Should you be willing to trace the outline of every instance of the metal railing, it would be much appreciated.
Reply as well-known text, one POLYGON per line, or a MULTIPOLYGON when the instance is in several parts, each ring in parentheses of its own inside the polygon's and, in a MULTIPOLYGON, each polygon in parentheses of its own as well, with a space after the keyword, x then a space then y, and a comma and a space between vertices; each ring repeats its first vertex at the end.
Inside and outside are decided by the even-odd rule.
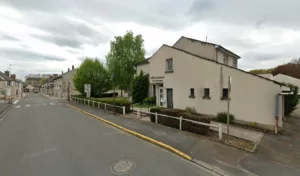
POLYGON ((222 140, 222 124, 215 125, 192 120, 183 118, 182 116, 179 117, 171 116, 163 114, 159 114, 156 112, 157 113, 148 112, 137 110, 136 109, 137 115, 137 117, 140 118, 142 114, 155 115, 155 123, 158 123, 158 119, 159 115, 161 117, 171 118, 179 120, 179 130, 182 130, 182 122, 185 121, 197 124, 211 127, 219 129, 218 130, 218 134, 219 140, 222 140))
POLYGON ((97 101, 93 100, 91 100, 83 98, 74 97, 70 96, 70 100, 76 102, 76 103, 80 103, 87 104, 88 106, 92 105, 92 107, 96 107, 101 109, 108 110, 108 106, 120 108, 122 109, 122 114, 124 115, 126 114, 126 110, 125 106, 119 106, 110 104, 97 101), (102 107, 104 108, 101 108, 102 107))

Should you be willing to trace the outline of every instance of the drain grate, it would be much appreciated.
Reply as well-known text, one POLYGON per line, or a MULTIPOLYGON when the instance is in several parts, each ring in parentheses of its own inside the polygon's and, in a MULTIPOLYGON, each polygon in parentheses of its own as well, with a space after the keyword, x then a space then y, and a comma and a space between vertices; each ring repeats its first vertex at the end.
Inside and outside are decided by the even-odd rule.
POLYGON ((135 167, 136 166, 134 162, 130 160, 126 159, 122 159, 124 160, 119 160, 113 163, 110 170, 111 170, 111 173, 115 175, 124 175, 130 173, 135 167))

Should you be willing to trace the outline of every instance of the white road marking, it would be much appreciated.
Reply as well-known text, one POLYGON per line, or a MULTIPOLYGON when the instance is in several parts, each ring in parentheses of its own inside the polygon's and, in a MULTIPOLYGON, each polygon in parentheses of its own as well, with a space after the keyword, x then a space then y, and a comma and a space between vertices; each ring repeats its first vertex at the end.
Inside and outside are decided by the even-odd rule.
POLYGON ((12 103, 16 105, 17 104, 19 100, 16 100, 12 103))
POLYGON ((24 106, 28 107, 31 105, 28 104, 24 106))
POLYGON ((33 158, 43 154, 49 153, 54 151, 58 149, 56 148, 50 148, 52 149, 47 149, 32 153, 28 154, 26 154, 26 155, 22 157, 22 159, 31 158, 33 158))
POLYGON ((55 103, 50 103, 50 105, 55 105, 55 103))
POLYGON ((16 107, 16 108, 20 108, 22 106, 19 105, 17 106, 16 107))

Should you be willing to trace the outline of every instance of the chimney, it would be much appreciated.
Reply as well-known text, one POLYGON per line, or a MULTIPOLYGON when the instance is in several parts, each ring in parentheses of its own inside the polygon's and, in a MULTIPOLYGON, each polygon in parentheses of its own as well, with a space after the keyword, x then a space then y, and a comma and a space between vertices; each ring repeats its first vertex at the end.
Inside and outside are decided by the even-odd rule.
POLYGON ((16 75, 15 74, 11 74, 10 77, 14 80, 16 80, 16 75))
POLYGON ((70 70, 70 68, 68 68, 68 73, 70 70))
POLYGON ((72 65, 72 70, 74 70, 74 65, 72 65))
POLYGON ((5 71, 5 75, 9 77, 9 71, 5 71))

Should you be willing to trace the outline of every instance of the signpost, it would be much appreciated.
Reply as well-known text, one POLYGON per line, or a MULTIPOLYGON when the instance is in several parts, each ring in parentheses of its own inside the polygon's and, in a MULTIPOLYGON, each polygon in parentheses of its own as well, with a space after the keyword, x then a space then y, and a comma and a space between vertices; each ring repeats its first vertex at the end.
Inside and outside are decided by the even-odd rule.
POLYGON ((91 95, 91 84, 84 84, 84 92, 86 93, 86 97, 89 98, 91 95))

